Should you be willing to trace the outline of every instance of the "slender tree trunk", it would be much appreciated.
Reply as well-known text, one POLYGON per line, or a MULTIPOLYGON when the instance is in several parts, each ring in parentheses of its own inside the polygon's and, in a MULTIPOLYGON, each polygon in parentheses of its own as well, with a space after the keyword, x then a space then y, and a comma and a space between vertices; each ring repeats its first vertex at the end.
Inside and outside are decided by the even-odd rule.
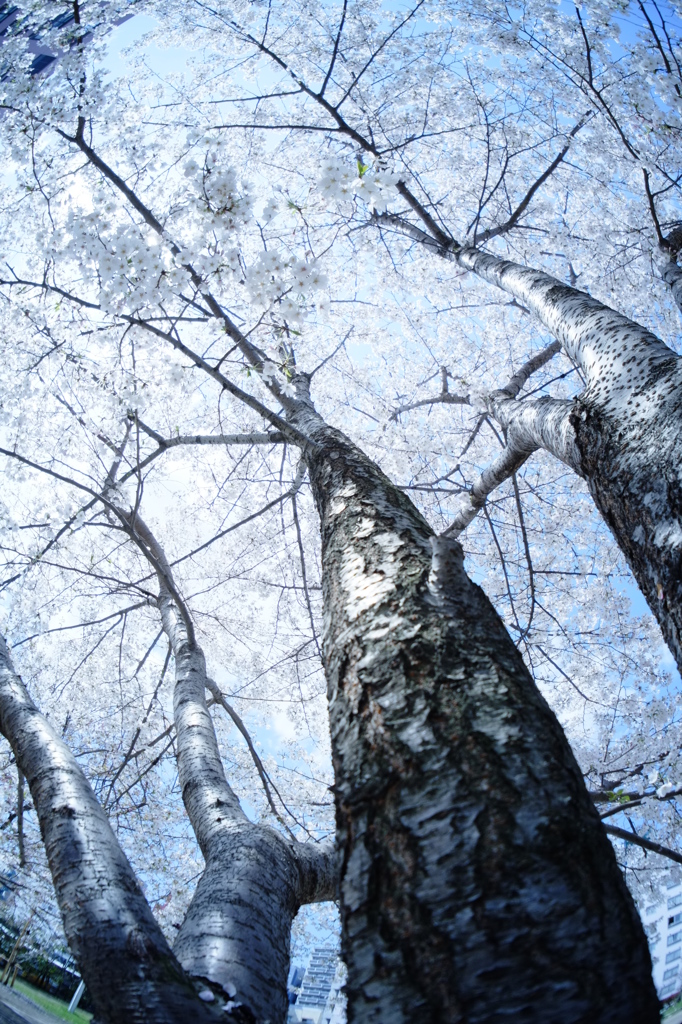
POLYGON ((294 422, 314 441, 305 454, 321 522, 325 616, 324 656, 328 682, 341 879, 343 954, 348 966, 349 1021, 378 1024, 520 1021, 595 1024, 652 1024, 659 1019, 647 944, 638 915, 564 735, 484 593, 467 579, 458 542, 436 537, 413 505, 347 437, 323 423, 306 397, 306 377, 297 376, 301 398, 294 422))
MULTIPOLYGON (((546 274, 470 249, 459 251, 456 262, 520 300, 535 313, 561 343, 568 356, 582 369, 587 387, 573 403, 573 411, 561 418, 564 449, 573 454, 565 460, 584 476, 599 509, 624 554, 678 664, 682 671, 682 392, 682 360, 654 334, 582 292, 565 285, 546 274)), ((523 413, 518 413, 532 420, 533 409, 523 413)))
POLYGON ((174 652, 176 675, 174 705, 179 780, 185 807, 206 863, 173 949, 186 972, 203 983, 233 1010, 231 1019, 250 1024, 284 1024, 288 1008, 287 987, 291 924, 301 904, 335 899, 337 891, 336 853, 328 844, 299 844, 271 827, 249 821, 226 778, 213 724, 206 702, 206 688, 210 688, 203 651, 197 643, 189 613, 178 594, 165 554, 143 519, 130 517, 131 528, 155 563, 160 587, 159 606, 164 628, 174 652))
POLYGON ((15 673, 5 640, 0 637, 0 729, 11 745, 20 771, 26 777, 38 818, 66 934, 100 1019, 111 1024, 186 1024, 190 1021, 200 1024, 220 1019, 200 998, 171 951, 141 891, 133 871, 113 833, 108 820, 70 750, 31 701, 20 678, 15 673))

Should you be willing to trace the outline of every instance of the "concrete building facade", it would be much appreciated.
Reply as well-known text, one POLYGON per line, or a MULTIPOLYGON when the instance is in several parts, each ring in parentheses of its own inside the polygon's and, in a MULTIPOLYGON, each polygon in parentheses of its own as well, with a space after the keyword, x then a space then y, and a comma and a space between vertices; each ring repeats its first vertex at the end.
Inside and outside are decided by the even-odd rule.
POLYGON ((303 973, 301 968, 294 966, 290 974, 289 991, 290 1005, 287 1020, 289 1024, 345 1024, 345 1001, 342 991, 344 976, 344 971, 336 949, 327 947, 319 947, 313 951, 308 968, 303 973))
POLYGON ((679 994, 682 989, 682 879, 672 876, 667 886, 665 900, 661 903, 646 907, 642 916, 649 941, 653 965, 653 977, 659 996, 663 1001, 668 1002, 679 994))

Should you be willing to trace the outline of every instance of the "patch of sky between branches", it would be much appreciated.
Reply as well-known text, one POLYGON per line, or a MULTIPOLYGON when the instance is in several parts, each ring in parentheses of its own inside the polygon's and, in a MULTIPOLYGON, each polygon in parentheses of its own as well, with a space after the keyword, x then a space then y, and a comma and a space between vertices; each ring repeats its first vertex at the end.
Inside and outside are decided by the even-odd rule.
MULTIPOLYGON (((158 27, 158 22, 147 14, 136 14, 112 30, 107 37, 107 47, 102 60, 102 66, 114 78, 123 78, 129 71, 129 66, 124 52, 145 35, 158 27)), ((155 45, 150 45, 145 51, 149 64, 160 71, 176 71, 185 65, 193 52, 186 47, 177 47, 162 49, 155 45)))

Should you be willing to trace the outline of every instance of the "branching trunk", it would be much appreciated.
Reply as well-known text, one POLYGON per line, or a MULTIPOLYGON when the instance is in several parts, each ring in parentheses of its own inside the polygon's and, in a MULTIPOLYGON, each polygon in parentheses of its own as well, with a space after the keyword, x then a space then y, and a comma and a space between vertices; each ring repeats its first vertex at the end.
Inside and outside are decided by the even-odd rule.
POLYGON ((110 1024, 183 1024, 218 1020, 216 1014, 201 1001, 170 949, 142 893, 133 872, 114 835, 107 818, 70 750, 35 706, 14 669, 5 640, 0 637, 0 729, 12 746, 19 769, 27 779, 37 815, 68 941, 100 1018, 110 1024))
POLYGON ((180 642, 176 648, 175 720, 177 733, 178 769, 184 804, 207 863, 173 949, 188 974, 203 979, 251 1012, 243 1019, 279 1024, 285 1020, 287 1009, 287 984, 291 925, 301 903, 332 899, 336 896, 335 857, 328 847, 312 850, 291 842, 273 827, 254 824, 245 816, 225 777, 205 696, 207 682, 203 653, 180 642))
POLYGON ((204 654, 195 639, 188 612, 177 593, 169 565, 159 544, 139 516, 129 517, 130 527, 156 566, 160 589, 159 604, 163 625, 172 647, 176 666, 174 705, 179 779, 185 807, 206 864, 173 949, 187 974, 202 981, 233 1009, 231 1019, 262 1024, 283 1024, 288 1009, 287 990, 291 924, 301 904, 335 899, 337 891, 337 871, 335 851, 327 845, 299 844, 269 826, 252 823, 244 813, 225 776, 213 724, 206 702, 206 689, 215 687, 207 676, 204 654))
POLYGON ((648 951, 641 924, 566 739, 484 593, 467 579, 458 543, 435 536, 413 505, 345 436, 324 424, 306 397, 306 378, 299 374, 300 403, 294 421, 315 443, 305 454, 322 527, 325 617, 324 656, 328 681, 338 838, 343 858, 341 872, 343 952, 349 971, 347 988, 350 1022, 492 1022, 500 1019, 592 1024, 651 1024, 659 1018, 648 951))
POLYGON ((488 400, 489 412, 505 430, 506 447, 491 464, 484 469, 468 494, 466 502, 456 514, 446 533, 456 537, 472 522, 492 492, 515 473, 534 452, 542 447, 581 475, 580 458, 575 442, 572 418, 575 408, 573 402, 542 398, 536 401, 517 402, 504 391, 492 393, 488 400))
POLYGON ((682 666, 682 400, 682 360, 656 336, 582 292, 564 285, 546 274, 466 248, 455 257, 460 264, 523 302, 549 328, 584 374, 587 388, 575 401, 569 424, 574 438, 565 437, 579 457, 576 469, 585 477, 597 505, 626 558, 681 670, 682 666))

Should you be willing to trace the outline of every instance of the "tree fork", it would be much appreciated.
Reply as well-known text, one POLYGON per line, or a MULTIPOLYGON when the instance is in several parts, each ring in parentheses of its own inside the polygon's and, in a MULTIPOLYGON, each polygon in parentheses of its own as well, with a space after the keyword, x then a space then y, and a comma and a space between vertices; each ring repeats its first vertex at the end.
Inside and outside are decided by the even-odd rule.
POLYGON ((305 454, 321 522, 325 613, 324 658, 328 681, 338 839, 341 851, 342 949, 349 970, 347 989, 350 1022, 494 1022, 502 1018, 570 1024, 645 1024, 659 1020, 647 944, 640 921, 568 743, 488 599, 465 575, 460 545, 436 536, 412 504, 347 437, 323 423, 306 396, 307 380, 298 375, 300 401, 294 420, 318 444, 305 454))
POLYGON ((159 587, 158 603, 163 627, 175 657, 174 720, 176 726, 178 775, 186 811, 206 863, 173 947, 175 954, 189 976, 205 982, 216 995, 234 1008, 232 1018, 242 1024, 283 1024, 288 1008, 287 990, 291 924, 301 904, 335 899, 337 891, 336 853, 329 844, 300 843, 269 826, 249 821, 227 780, 205 694, 218 690, 207 674, 204 653, 196 641, 190 612, 179 595, 170 565, 159 542, 139 514, 116 511, 156 571, 159 587))
POLYGON ((471 249, 461 249, 456 256, 457 263, 525 303, 554 334, 570 358, 580 366, 586 378, 586 390, 575 399, 570 419, 573 447, 580 458, 576 470, 585 477, 596 504, 626 558, 671 651, 682 671, 682 480, 679 467, 682 463, 682 359, 651 332, 589 296, 541 272, 471 249))

